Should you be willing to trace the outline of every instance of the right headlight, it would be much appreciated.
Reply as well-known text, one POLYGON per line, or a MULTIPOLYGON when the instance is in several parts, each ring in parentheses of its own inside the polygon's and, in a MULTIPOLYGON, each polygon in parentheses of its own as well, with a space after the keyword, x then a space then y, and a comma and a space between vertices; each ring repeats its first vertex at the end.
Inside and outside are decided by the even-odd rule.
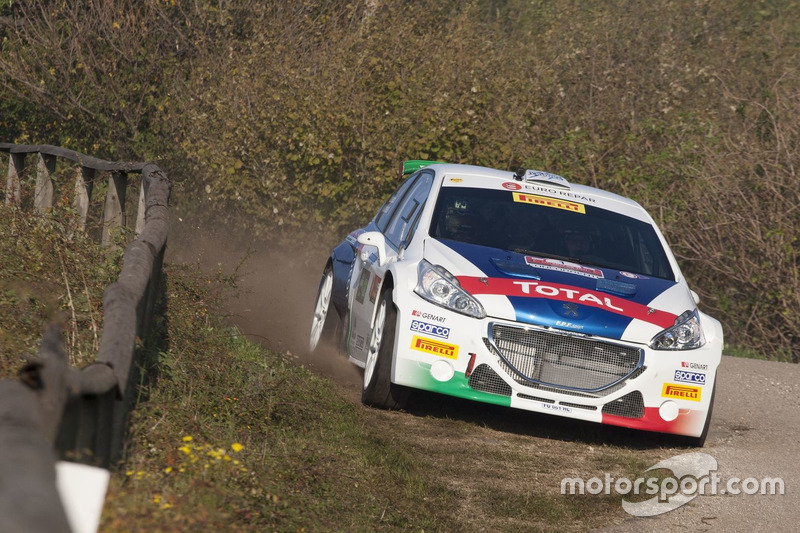
POLYGON ((419 279, 415 292, 423 298, 437 305, 465 315, 480 319, 484 318, 486 314, 481 304, 472 296, 461 288, 459 282, 450 272, 438 265, 434 265, 423 259, 418 267, 419 279))
POLYGON ((686 311, 677 318, 674 325, 664 330, 655 336, 650 342, 650 347, 657 350, 686 350, 698 348, 704 345, 705 341, 700 324, 698 312, 696 309, 692 311, 686 311))

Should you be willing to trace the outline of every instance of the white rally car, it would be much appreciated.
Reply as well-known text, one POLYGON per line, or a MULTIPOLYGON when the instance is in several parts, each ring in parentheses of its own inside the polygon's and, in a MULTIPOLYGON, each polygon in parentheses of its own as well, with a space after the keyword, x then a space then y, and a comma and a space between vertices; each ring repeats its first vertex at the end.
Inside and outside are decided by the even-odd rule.
POLYGON ((474 166, 415 161, 404 163, 406 178, 367 226, 351 233, 332 253, 323 272, 312 323, 310 348, 313 353, 325 342, 344 349, 350 360, 364 369, 362 401, 381 408, 401 408, 411 389, 421 389, 473 400, 612 425, 687 436, 694 445, 703 446, 708 430, 714 397, 716 371, 721 359, 723 335, 720 323, 697 309, 698 296, 690 290, 666 241, 647 212, 636 202, 602 190, 568 182, 561 176, 534 170, 503 171, 474 166))

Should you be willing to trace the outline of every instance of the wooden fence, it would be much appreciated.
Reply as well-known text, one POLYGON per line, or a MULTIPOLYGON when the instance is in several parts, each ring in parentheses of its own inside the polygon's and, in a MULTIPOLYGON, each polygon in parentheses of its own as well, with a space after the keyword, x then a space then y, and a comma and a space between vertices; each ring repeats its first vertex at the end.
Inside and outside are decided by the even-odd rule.
POLYGON ((106 467, 120 458, 128 413, 135 403, 141 369, 148 367, 143 347, 152 336, 154 311, 162 289, 161 269, 168 231, 170 182, 156 164, 108 162, 65 149, 46 145, 19 145, 0 143, 0 153, 7 152, 9 161, 4 200, 5 205, 25 203, 25 184, 35 182, 30 208, 44 211, 53 204, 53 175, 57 160, 65 160, 74 171, 74 204, 84 224, 89 216, 93 189, 97 181, 107 175, 107 190, 103 204, 101 242, 113 246, 113 229, 127 223, 126 200, 129 174, 141 175, 134 229, 137 237, 124 249, 122 269, 117 281, 107 288, 103 296, 104 324, 96 361, 80 370, 69 366, 63 349, 59 326, 50 326, 45 333, 36 360, 21 371, 19 381, 0 380, 0 522, 3 531, 69 531, 69 525, 55 486, 55 461, 59 455, 106 467), (31 158, 35 159, 35 174, 29 174, 25 162, 31 158))

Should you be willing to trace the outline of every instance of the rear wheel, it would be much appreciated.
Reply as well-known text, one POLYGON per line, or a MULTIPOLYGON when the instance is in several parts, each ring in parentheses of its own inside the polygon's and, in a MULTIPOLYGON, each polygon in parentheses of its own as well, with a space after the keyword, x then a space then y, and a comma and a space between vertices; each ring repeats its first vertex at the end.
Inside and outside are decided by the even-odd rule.
POLYGON ((365 366, 362 393, 362 402, 367 405, 384 409, 399 409, 404 406, 408 397, 408 389, 391 383, 391 377, 397 317, 395 308, 392 302, 390 289, 383 291, 376 310, 375 322, 371 334, 365 366))
POLYGON ((329 263, 323 272, 314 311, 309 341, 309 349, 312 354, 317 353, 322 345, 328 344, 336 347, 336 337, 340 327, 340 320, 338 314, 331 304, 333 284, 333 274, 331 265, 329 263))

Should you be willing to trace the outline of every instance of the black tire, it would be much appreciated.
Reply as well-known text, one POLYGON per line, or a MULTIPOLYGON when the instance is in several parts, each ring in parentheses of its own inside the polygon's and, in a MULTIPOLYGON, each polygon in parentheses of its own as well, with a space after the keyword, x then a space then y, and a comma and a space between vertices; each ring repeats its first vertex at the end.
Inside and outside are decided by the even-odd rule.
POLYGON ((332 302, 333 270, 329 262, 323 272, 319 286, 309 338, 309 351, 312 355, 319 353, 323 347, 331 347, 338 350, 338 337, 340 336, 341 320, 332 302))
POLYGON ((383 291, 376 307, 376 321, 370 341, 370 352, 364 371, 364 378, 362 388, 362 404, 382 409, 401 409, 405 404, 408 398, 409 392, 407 388, 396 385, 391 382, 392 365, 394 356, 394 345, 397 321, 396 310, 391 299, 391 287, 383 291), (374 365, 370 360, 370 356, 374 352, 374 365), (376 331, 379 338, 375 339, 376 331))

